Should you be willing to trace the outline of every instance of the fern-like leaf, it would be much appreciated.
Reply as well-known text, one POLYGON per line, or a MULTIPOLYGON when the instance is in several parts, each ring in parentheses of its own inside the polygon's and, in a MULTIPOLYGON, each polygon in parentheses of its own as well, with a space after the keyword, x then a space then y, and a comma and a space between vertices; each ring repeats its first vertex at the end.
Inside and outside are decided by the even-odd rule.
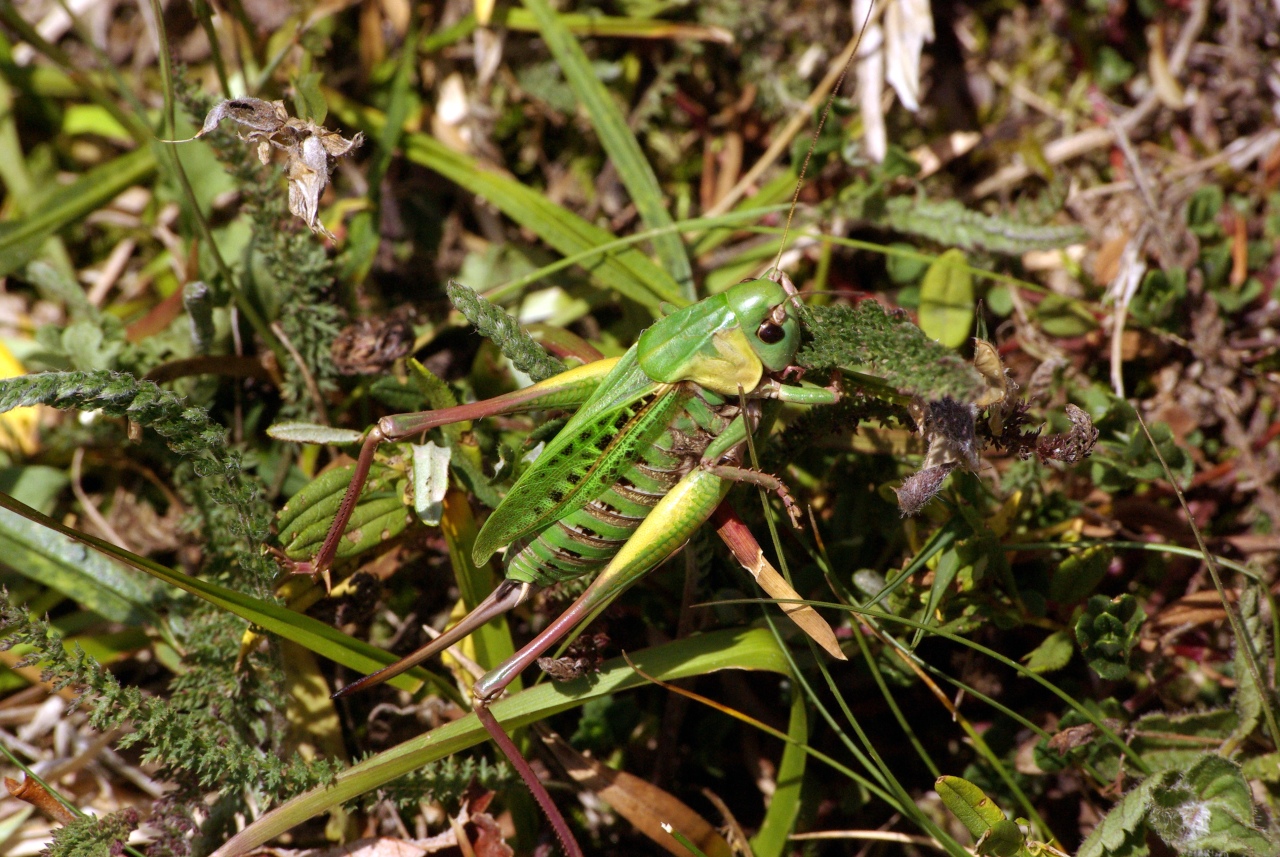
POLYGON ((867 300, 852 308, 841 306, 804 307, 804 324, 811 338, 796 357, 797 364, 813 371, 841 370, 860 373, 879 380, 899 394, 934 402, 948 396, 962 402, 976 401, 985 389, 984 382, 974 367, 952 350, 929 338, 903 314, 889 314, 875 301, 867 300))
POLYGON ((1056 249, 1086 240, 1088 234, 1079 226, 1054 226, 1032 225, 1001 217, 990 216, 968 209, 956 200, 934 201, 917 197, 899 196, 886 201, 884 215, 886 224, 897 231, 922 237, 941 245, 1017 256, 1029 251, 1056 249))

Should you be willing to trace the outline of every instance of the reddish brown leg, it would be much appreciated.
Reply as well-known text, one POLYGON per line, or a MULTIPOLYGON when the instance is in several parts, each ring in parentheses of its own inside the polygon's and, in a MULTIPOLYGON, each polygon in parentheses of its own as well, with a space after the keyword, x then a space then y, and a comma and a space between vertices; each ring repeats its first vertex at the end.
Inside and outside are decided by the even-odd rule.
POLYGON ((704 468, 715 475, 728 480, 753 484, 774 492, 780 497, 795 529, 803 529, 803 519, 798 505, 791 496, 785 484, 778 478, 770 474, 751 469, 727 465, 709 465, 704 468))
POLYGON ((385 441, 401 441, 436 427, 457 422, 529 410, 545 406, 566 406, 584 401, 593 388, 580 383, 562 393, 537 385, 483 401, 439 410, 384 416, 369 432, 363 441, 352 479, 324 542, 313 560, 293 563, 293 573, 323 576, 328 587, 328 572, 335 558, 339 544, 367 479, 378 446, 385 441))
POLYGON ((487 702, 477 701, 474 711, 481 723, 523 780, 547 817, 561 843, 567 857, 583 857, 583 852, 547 790, 513 741, 505 732, 489 710, 487 702))

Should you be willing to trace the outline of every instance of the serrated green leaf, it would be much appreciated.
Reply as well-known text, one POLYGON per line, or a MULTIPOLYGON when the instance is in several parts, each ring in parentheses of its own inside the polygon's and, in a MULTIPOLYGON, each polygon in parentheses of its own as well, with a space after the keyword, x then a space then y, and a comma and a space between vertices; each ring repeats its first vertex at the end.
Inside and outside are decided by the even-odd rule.
POLYGON ((1084 241, 1089 237, 1082 227, 1027 224, 1009 217, 987 215, 967 208, 957 200, 936 201, 917 196, 897 196, 886 200, 883 219, 888 226, 898 231, 923 237, 939 245, 1019 256, 1030 251, 1061 248, 1084 241))
POLYGON ((1216 754, 1205 754, 1182 775, 1168 773, 1153 790, 1147 819, 1155 831, 1179 853, 1232 854, 1266 857, 1277 853, 1277 846, 1253 825, 1254 809, 1251 791, 1238 766, 1216 754))
MULTIPOLYGON (((360 673, 372 672, 395 661, 397 656, 344 634, 327 624, 277 605, 177 571, 86 534, 75 531, 56 520, 43 515, 0 493, 0 508, 16 513, 51 532, 68 538, 122 564, 132 567, 168 584, 190 593, 267 631, 298 643, 315 652, 360 673)), ((424 681, 435 681, 430 671, 416 669, 390 680, 394 685, 403 689, 418 689, 424 681)))
POLYGON ((900 394, 935 401, 945 396, 969 403, 976 400, 988 390, 986 383, 970 362, 962 358, 953 350, 930 338, 903 314, 886 312, 876 301, 863 301, 855 307, 835 306, 803 306, 803 320, 810 337, 797 355, 796 364, 817 372, 839 369, 845 372, 862 374, 881 381, 900 394))
POLYGON ((1070 634, 1065 631, 1057 631, 1050 635, 1035 649, 1023 658, 1027 668, 1034 672, 1042 674, 1062 669, 1069 663, 1074 652, 1075 646, 1070 634))
MULTIPOLYGON (((517 320, 467 287, 451 279, 446 286, 446 291, 452 303, 477 329, 481 334, 493 341, 515 366, 536 381, 544 380, 564 371, 566 367, 537 343, 517 320)), ((433 404, 437 409, 443 405, 433 404)))
POLYGON ((1261 755, 1249 757, 1242 762, 1242 773, 1248 780, 1259 780, 1266 783, 1273 784, 1280 783, 1280 751, 1275 751, 1261 755))
POLYGON ((1112 599, 1099 595, 1091 597, 1075 626, 1076 637, 1082 652, 1092 669, 1105 679, 1120 680, 1127 677, 1129 653, 1136 644, 1140 627, 1146 616, 1134 596, 1125 594, 1112 599))
POLYGON ((1130 724, 1131 745, 1152 768, 1158 770, 1185 770, 1202 757, 1205 744, 1224 741, 1238 725, 1238 717, 1234 708, 1225 707, 1216 709, 1191 711, 1174 714, 1157 711, 1138 718, 1130 724))
POLYGON ((1232 703, 1239 717, 1239 722, 1224 746, 1224 755, 1229 755, 1255 731, 1262 718, 1265 704, 1264 690, 1259 688, 1250 661, 1251 650, 1257 662, 1264 663, 1270 650, 1269 623, 1265 614, 1261 612, 1262 597, 1257 586, 1246 586, 1241 595, 1238 605, 1241 622, 1245 630, 1246 639, 1238 640, 1234 664, 1237 686, 1232 698, 1232 703))
POLYGON ((1138 857, 1147 853, 1143 835, 1144 825, 1150 793, 1160 783, 1160 776, 1148 778, 1121 798, 1090 833, 1077 851, 1076 857, 1111 857, 1116 854, 1125 857, 1138 857))
POLYGON ((1215 754, 1207 754, 1187 770, 1185 780, 1200 799, 1213 802, 1239 819, 1252 819, 1254 810, 1252 794, 1236 763, 1215 754))

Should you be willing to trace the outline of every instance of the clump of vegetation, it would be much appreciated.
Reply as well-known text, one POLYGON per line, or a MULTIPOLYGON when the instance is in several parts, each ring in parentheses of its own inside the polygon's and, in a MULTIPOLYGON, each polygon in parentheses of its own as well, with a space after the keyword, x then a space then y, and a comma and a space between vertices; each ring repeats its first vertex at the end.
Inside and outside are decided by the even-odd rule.
POLYGON ((1280 512, 1274 286, 1280 220, 1272 91, 1274 8, 1133 6, 1038 11, 1000 6, 912 11, 901 3, 852 21, 846 7, 758 2, 563 8, 533 0, 491 14, 390 3, 316 10, 278 6, 109 8, 67 21, 60 6, 0 4, 0 573, 7 758, 54 821, 14 802, 2 829, 57 854, 239 855, 262 845, 317 847, 376 834, 429 840, 440 853, 534 853, 551 832, 468 709, 473 676, 502 662, 561 613, 586 584, 566 581, 385 686, 334 702, 328 693, 391 661, 492 592, 501 570, 472 556, 478 527, 563 426, 571 408, 449 424, 381 447, 327 580, 306 575, 357 468, 350 460, 366 428, 389 414, 479 402, 629 348, 658 318, 778 267, 801 287, 806 343, 780 384, 839 392, 839 404, 771 411, 742 466, 778 476, 734 489, 714 529, 765 545, 762 556, 701 538, 602 612, 579 641, 544 660, 556 684, 528 671, 494 713, 516 735, 589 854, 634 854, 689 841, 704 854, 827 853, 804 837, 873 829, 921 837, 948 854, 1279 853, 1274 578, 1280 512), (740 572, 762 557, 806 601, 846 663, 811 645, 740 572), (827 96, 864 24, 869 44, 832 100, 827 96))

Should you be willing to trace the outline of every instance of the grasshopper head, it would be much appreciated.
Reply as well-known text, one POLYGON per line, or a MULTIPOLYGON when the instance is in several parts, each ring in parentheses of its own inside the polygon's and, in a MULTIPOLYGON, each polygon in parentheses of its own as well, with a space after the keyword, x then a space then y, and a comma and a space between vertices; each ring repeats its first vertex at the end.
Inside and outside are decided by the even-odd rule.
POLYGON ((763 365, 773 372, 781 371, 791 364, 800 344, 801 332, 794 301, 795 287, 783 276, 781 282, 763 278, 741 282, 731 287, 724 293, 730 308, 736 317, 753 350, 763 365))

